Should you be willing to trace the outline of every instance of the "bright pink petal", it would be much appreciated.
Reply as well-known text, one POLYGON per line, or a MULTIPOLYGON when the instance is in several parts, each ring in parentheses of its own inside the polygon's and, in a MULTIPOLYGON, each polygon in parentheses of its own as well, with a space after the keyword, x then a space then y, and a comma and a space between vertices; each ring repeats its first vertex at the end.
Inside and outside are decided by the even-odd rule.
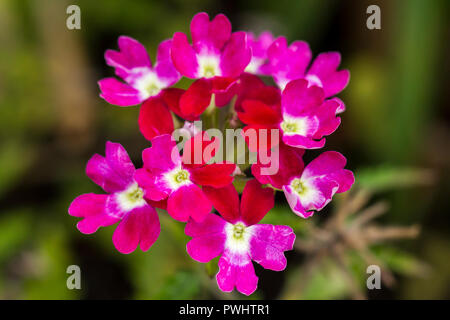
POLYGON ((325 53, 322 53, 317 56, 308 72, 308 75, 313 75, 320 79, 326 95, 327 97, 332 96, 338 93, 343 90, 348 83, 349 79, 349 74, 348 70, 337 71, 341 60, 341 55, 337 52, 329 52, 325 53))
POLYGON ((160 231, 160 222, 156 210, 150 206, 146 205, 134 209, 125 216, 118 226, 113 235, 113 241, 114 245, 119 252, 126 254, 133 252, 139 244, 142 251, 147 251, 158 238, 160 231))
POLYGON ((349 83, 350 77, 350 72, 347 70, 341 70, 334 73, 330 76, 323 82, 323 86, 325 93, 326 96, 329 97, 337 94, 343 90, 347 85, 349 83))
POLYGON ((226 223, 227 222, 218 215, 211 213, 205 217, 205 219, 200 222, 190 219, 186 225, 185 230, 186 235, 193 238, 211 234, 218 234, 223 233, 226 223))
POLYGON ((195 51, 190 45, 187 38, 185 34, 180 32, 176 32, 173 37, 171 53, 172 58, 174 65, 178 71, 183 75, 189 78, 196 78, 198 75, 198 63, 195 51))
POLYGON ((232 175, 236 167, 236 165, 232 163, 223 163, 225 164, 217 163, 212 163, 214 164, 209 164, 202 167, 198 167, 189 169, 191 181, 197 184, 204 186, 210 186, 218 188, 223 187, 233 182, 233 177, 232 175))
POLYGON ((319 127, 314 135, 314 139, 319 139, 334 132, 339 126, 341 122, 341 118, 336 116, 341 105, 337 101, 333 100, 326 100, 321 106, 316 109, 315 113, 319 120, 319 127))
POLYGON ((133 175, 135 171, 135 168, 127 152, 123 146, 119 143, 114 143, 107 140, 105 151, 105 157, 108 164, 111 169, 119 175, 126 181, 129 183, 131 183, 133 179, 133 175))
POLYGON ((210 23, 208 13, 202 12, 194 16, 191 22, 190 28, 193 44, 195 49, 198 53, 206 51, 210 53, 219 52, 227 41, 229 40, 231 33, 231 23, 225 15, 219 13, 210 23))
POLYGON ((136 40, 132 38, 125 36, 119 36, 118 43, 120 51, 110 50, 105 51, 105 59, 108 65, 114 67, 118 76, 125 80, 132 74, 134 68, 142 68, 144 67, 151 68, 151 62, 147 52, 144 46, 136 40))
POLYGON ((246 36, 245 32, 236 32, 231 35, 230 41, 226 45, 223 51, 220 61, 220 66, 223 76, 228 77, 237 77, 243 72, 250 61, 251 57, 251 49, 247 46, 246 36))
POLYGON ((121 82, 114 78, 106 78, 99 81, 98 84, 101 90, 100 97, 104 99, 109 103, 114 105, 123 106, 131 106, 136 105, 142 102, 142 98, 139 91, 128 85, 121 82))
POLYGON ((316 158, 307 165, 301 177, 307 179, 314 177, 322 177, 327 178, 334 181, 339 184, 339 189, 335 192, 343 192, 347 191, 351 187, 354 182, 354 176, 352 172, 344 169, 346 164, 346 160, 344 156, 337 152, 332 151, 328 151, 323 153, 316 158))
POLYGON ((267 51, 269 62, 268 68, 264 69, 273 76, 278 85, 282 88, 291 80, 302 78, 311 59, 312 54, 308 44, 302 41, 294 41, 288 48, 286 38, 282 37, 278 37, 272 44, 267 51))
POLYGON ((318 149, 322 148, 325 144, 326 141, 324 137, 323 139, 317 141, 309 137, 305 137, 300 135, 283 135, 282 139, 284 143, 290 146, 298 148, 309 149, 318 149))
POLYGON ((266 269, 277 271, 281 271, 285 269, 287 262, 284 255, 284 251, 292 250, 294 245, 295 237, 293 230, 289 226, 261 224, 252 226, 252 236, 250 242, 250 251, 251 259, 259 264, 266 269))
POLYGON ((89 178, 104 189, 105 191, 110 193, 124 190, 133 182, 132 178, 133 170, 131 162, 126 152, 120 144, 109 143, 107 145, 107 151, 108 159, 96 153, 88 162, 86 168, 86 173, 89 178))
POLYGON ((168 108, 164 103, 163 100, 158 97, 154 97, 145 101, 142 105, 140 109, 139 117, 138 121, 140 130, 144 137, 148 140, 150 140, 157 136, 165 134, 170 134, 174 131, 174 126, 172 116, 168 108))
POLYGON ((189 255, 195 260, 203 263, 207 262, 221 254, 223 252, 226 239, 225 228, 225 221, 215 214, 209 214, 203 221, 199 223, 192 220, 188 222, 185 229, 185 234, 194 238, 188 242, 186 248, 189 255))
POLYGON ((238 221, 240 217, 240 207, 239 196, 235 188, 232 184, 226 186, 221 188, 203 187, 203 191, 206 196, 211 202, 213 206, 220 214, 225 220, 231 223, 234 223, 238 221))
POLYGON ((150 148, 145 149, 142 154, 142 158, 144 163, 144 168, 151 171, 155 173, 164 173, 181 165, 181 160, 176 143, 172 136, 168 134, 164 134, 156 137, 151 140, 152 144, 150 148))
POLYGON ((170 86, 176 83, 181 77, 181 76, 173 64, 171 56, 172 40, 168 39, 161 42, 158 47, 157 54, 156 63, 154 69, 159 79, 166 83, 170 86))
POLYGON ((324 100, 324 93, 322 89, 316 86, 308 86, 308 82, 303 79, 297 79, 299 80, 294 80, 288 83, 282 94, 282 107, 283 113, 286 113, 294 117, 303 115, 311 110, 316 108, 322 104, 324 100))
POLYGON ((242 194, 241 205, 241 219, 245 222, 247 226, 253 225, 257 223, 273 208, 274 204, 274 192, 272 188, 263 188, 261 184, 255 179, 248 181, 245 186, 242 194))
POLYGON ((169 196, 167 208, 168 213, 176 220, 184 222, 188 221, 191 218, 198 222, 203 220, 211 211, 212 207, 211 203, 198 186, 191 184, 192 185, 182 186, 175 191, 169 196))
POLYGON ((258 278, 255 274, 253 265, 248 254, 234 254, 226 251, 219 261, 219 271, 216 278, 219 287, 222 291, 231 292, 235 286, 238 291, 246 295, 252 294, 257 289, 258 278))
POLYGON ((119 219, 115 217, 108 215, 105 209, 108 195, 104 194, 95 194, 91 193, 81 195, 74 199, 68 210, 69 215, 84 218, 78 222, 77 227, 83 234, 90 234, 96 232, 98 228, 115 224, 119 219))

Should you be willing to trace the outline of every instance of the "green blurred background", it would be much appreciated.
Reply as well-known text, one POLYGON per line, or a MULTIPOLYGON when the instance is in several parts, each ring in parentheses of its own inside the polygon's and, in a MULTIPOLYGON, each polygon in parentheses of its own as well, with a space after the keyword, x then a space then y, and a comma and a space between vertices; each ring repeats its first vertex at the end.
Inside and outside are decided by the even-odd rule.
MULTIPOLYGON (((114 73, 103 61, 104 50, 117 47, 118 35, 129 35, 144 43, 153 58, 158 43, 179 31, 187 32, 190 20, 196 12, 205 11, 212 15, 223 12, 231 19, 234 28, 259 32, 269 28, 276 36, 285 34, 290 42, 299 39, 308 41, 314 54, 334 50, 342 52, 342 67, 351 70, 351 83, 340 96, 348 106, 341 127, 328 140, 326 149, 340 151, 348 158, 348 165, 367 186, 383 185, 374 197, 389 201, 390 209, 378 222, 382 225, 421 224, 422 230, 417 239, 397 242, 388 249, 397 281, 393 287, 367 293, 369 298, 416 299, 450 299, 450 107, 449 79, 450 63, 450 2, 446 0, 346 1, 324 0, 264 0, 232 1, 192 0, 140 1, 114 0, 91 1, 41 0, 0 0, 0 299, 61 299, 140 298, 149 299, 242 298, 237 294, 222 295, 209 278, 204 265, 192 261, 186 254, 183 226, 161 214, 162 235, 149 252, 123 255, 114 250, 111 240, 114 227, 103 228, 91 236, 82 235, 75 227, 76 219, 67 215, 67 208, 74 197, 85 192, 102 192, 84 174, 85 163, 94 152, 103 153, 106 139, 122 143, 129 152, 136 166, 141 166, 140 152, 148 145, 137 129, 138 108, 120 108, 109 105, 98 97, 97 81, 114 73), (66 6, 77 3, 81 9, 81 30, 67 30, 66 25, 66 6), (80 265, 82 272, 82 290, 68 290, 66 268, 73 264, 80 265), (382 30, 366 29, 366 8, 372 4, 380 5, 382 30)), ((251 298, 283 298, 283 287, 295 286, 304 257, 298 253, 289 253, 287 272, 278 273, 255 268, 260 280, 259 290, 251 298)), ((326 267, 315 276, 308 289, 289 298, 307 299, 350 298, 349 290, 330 268, 326 267)), ((307 221, 300 221, 283 206, 273 212, 300 229, 307 221)), ((311 221, 321 223, 317 214, 311 221)), ((331 208, 320 214, 325 217, 331 208)), ((358 276, 365 280, 364 271, 358 276)))

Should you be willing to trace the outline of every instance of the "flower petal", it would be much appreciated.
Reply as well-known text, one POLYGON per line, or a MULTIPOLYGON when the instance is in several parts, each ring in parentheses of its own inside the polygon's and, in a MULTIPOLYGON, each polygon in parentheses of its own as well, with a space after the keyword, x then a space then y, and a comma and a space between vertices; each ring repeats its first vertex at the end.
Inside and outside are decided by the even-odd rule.
POLYGON ((182 186, 175 191, 169 196, 167 208, 168 213, 176 220, 184 222, 188 221, 190 217, 198 222, 202 221, 211 211, 212 207, 211 203, 198 186, 191 184, 192 185, 182 186))
POLYGON ((147 251, 157 239, 160 232, 160 222, 156 210, 152 207, 148 205, 144 205, 144 206, 136 208, 131 211, 125 216, 116 229, 113 235, 113 241, 114 245, 119 252, 126 254, 133 252, 140 243, 141 251, 147 251))
POLYGON ((83 194, 74 199, 68 210, 70 216, 82 217, 84 219, 78 222, 77 227, 83 234, 90 234, 96 232, 98 228, 108 226, 116 223, 119 219, 111 216, 107 214, 105 208, 108 197, 106 194, 96 194, 91 193, 87 194, 83 194))
POLYGON ((282 94, 282 106, 283 114, 287 114, 293 117, 297 117, 305 114, 316 108, 322 104, 324 100, 324 91, 320 88, 316 86, 312 86, 308 87, 308 82, 303 79, 297 79, 299 80, 294 80, 288 83, 282 94))
POLYGON ((245 186, 242 195, 240 208, 242 220, 245 222, 247 226, 253 225, 257 223, 273 208, 274 204, 274 192, 272 188, 265 188, 255 179, 248 181, 245 186))
POLYGON ((295 235, 292 229, 288 226, 276 225, 260 224, 252 226, 252 236, 250 242, 250 251, 251 259, 259 264, 266 269, 277 271, 281 271, 285 269, 287 262, 284 255, 284 251, 292 250, 295 239, 295 235))
POLYGON ((190 26, 191 35, 194 47, 197 52, 205 51, 210 52, 219 52, 227 41, 229 40, 231 33, 231 23, 225 15, 221 14, 216 15, 210 23, 208 13, 202 12, 195 15, 192 20, 190 26))
POLYGON ((304 166, 302 158, 304 151, 303 149, 289 147, 283 143, 280 143, 277 155, 274 148, 268 151, 266 159, 264 152, 259 152, 258 155, 257 162, 253 164, 251 170, 256 179, 262 184, 271 184, 273 187, 281 189, 283 185, 287 184, 291 179, 294 176, 300 175, 303 170, 304 166), (274 174, 268 175, 263 173, 275 166, 278 166, 278 171, 274 174), (273 161, 278 161, 278 165, 274 165, 273 161))
POLYGON ((325 52, 327 53, 322 53, 317 56, 308 72, 308 75, 314 75, 319 78, 322 83, 325 93, 327 97, 332 96, 338 93, 344 89, 348 83, 350 75, 348 70, 336 71, 339 65, 341 60, 341 55, 337 52, 325 52))
POLYGON ((196 78, 198 75, 198 63, 196 54, 193 48, 191 47, 185 34, 180 32, 176 32, 173 37, 172 44, 171 54, 174 65, 178 71, 183 75, 189 78, 196 78))
POLYGON ((195 118, 201 115, 211 103, 212 85, 210 80, 204 79, 200 79, 195 81, 181 97, 179 103, 180 109, 182 114, 186 115, 190 118, 195 118))
POLYGON ((225 228, 225 220, 214 214, 208 214, 206 218, 201 222, 196 222, 193 220, 189 220, 185 229, 185 234, 194 238, 188 242, 186 248, 188 253, 194 260, 205 263, 216 257, 222 253, 226 239, 225 228))
POLYGON ((246 32, 236 32, 231 35, 230 41, 226 45, 223 51, 220 61, 220 66, 223 76, 228 77, 238 77, 242 73, 243 73, 246 67, 249 63, 251 59, 251 49, 248 47, 246 39, 246 32))
POLYGON ((207 187, 203 187, 203 191, 206 196, 211 202, 213 206, 225 220, 231 223, 235 223, 239 219, 240 215, 240 208, 239 195, 232 183, 224 187, 220 188, 207 187))
POLYGON ((125 150, 120 144, 108 142, 106 147, 108 159, 96 153, 88 162, 86 168, 86 173, 89 178, 104 189, 106 192, 110 193, 125 190, 133 181, 134 168, 125 150))
POLYGON ((110 50, 105 51, 105 59, 107 64, 115 68, 116 74, 120 77, 125 80, 133 73, 132 69, 146 67, 151 68, 151 62, 147 52, 144 46, 136 40, 130 37, 126 36, 119 36, 118 43, 120 51, 110 50))
POLYGON ((123 106, 131 106, 136 105, 142 102, 143 100, 140 95, 139 91, 128 85, 121 82, 114 78, 106 78, 99 81, 98 84, 101 90, 100 97, 104 99, 109 103, 114 105, 123 106))
POLYGON ((167 106, 164 104, 162 99, 158 97, 154 97, 147 100, 141 105, 138 122, 140 131, 147 140, 150 140, 157 136, 165 134, 170 134, 174 131, 174 126, 172 116, 167 106))
POLYGON ((232 163, 212 163, 214 164, 209 164, 202 167, 198 167, 189 169, 191 181, 197 184, 204 186, 211 186, 217 188, 223 187, 233 182, 234 177, 232 175, 236 167, 236 165, 232 163))
POLYGON ((258 278, 255 274, 253 265, 248 254, 234 254, 226 251, 219 261, 219 271, 216 277, 217 282, 220 289, 225 292, 231 292, 235 287, 240 292, 246 295, 252 294, 257 289, 258 278))
POLYGON ((354 182, 354 176, 352 172, 344 169, 346 162, 346 158, 341 154, 337 152, 333 151, 328 151, 323 153, 316 158, 307 165, 302 175, 302 178, 307 179, 314 177, 325 177, 329 179, 334 181, 339 184, 339 188, 336 192, 340 193, 347 191, 351 187, 354 182))
POLYGON ((281 115, 275 110, 269 106, 262 102, 257 100, 246 100, 242 102, 242 111, 237 113, 239 118, 243 123, 252 125, 267 125, 269 126, 276 125, 281 122, 281 115))

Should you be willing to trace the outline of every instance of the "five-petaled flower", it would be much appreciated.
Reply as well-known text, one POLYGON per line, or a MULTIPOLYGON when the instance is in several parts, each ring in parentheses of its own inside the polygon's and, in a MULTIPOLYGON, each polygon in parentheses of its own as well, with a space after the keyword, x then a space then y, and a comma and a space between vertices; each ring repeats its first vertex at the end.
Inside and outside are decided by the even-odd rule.
POLYGON ((268 49, 267 53, 269 62, 266 70, 274 79, 281 89, 284 89, 287 84, 292 80, 303 78, 307 80, 310 85, 315 85, 324 89, 325 97, 330 97, 338 93, 344 89, 348 83, 350 75, 348 70, 343 70, 337 71, 341 58, 339 52, 328 52, 319 54, 312 64, 310 68, 308 69, 312 56, 312 54, 308 44, 303 41, 294 41, 289 47, 285 37, 278 37, 268 49))
POLYGON ((152 147, 145 149, 142 156, 144 164, 143 168, 136 171, 135 178, 145 191, 148 199, 155 201, 161 201, 167 199, 167 211, 175 220, 186 222, 190 217, 197 221, 202 221, 212 209, 212 205, 199 186, 210 186, 218 188, 230 184, 233 180, 233 174, 236 168, 234 163, 220 163, 206 164, 214 155, 214 141, 210 139, 202 132, 188 140, 184 147, 182 156, 180 156, 175 142, 170 135, 162 135, 152 139, 152 147), (210 145, 212 146, 211 152, 207 152, 210 145))
POLYGON ((113 235, 112 241, 119 252, 124 253, 131 253, 140 245, 141 250, 147 251, 158 238, 160 231, 160 222, 156 211, 144 198, 145 192, 134 179, 135 168, 124 148, 118 143, 106 142, 105 157, 95 154, 89 161, 86 168, 86 173, 89 178, 104 189, 109 194, 97 194, 91 193, 80 195, 70 204, 69 215, 84 218, 76 224, 81 233, 90 234, 96 232, 98 228, 112 225, 120 221, 113 235))
POLYGON ((100 96, 110 103, 119 106, 128 106, 140 104, 150 97, 158 96, 162 90, 174 84, 180 79, 180 75, 173 65, 170 55, 170 50, 172 46, 172 40, 166 40, 161 42, 158 48, 157 56, 155 65, 152 68, 152 63, 144 46, 134 39, 124 36, 120 36, 118 42, 120 51, 111 50, 107 50, 105 54, 105 59, 107 64, 115 68, 116 75, 123 79, 127 83, 123 83, 114 78, 106 78, 99 81, 99 85, 101 92, 100 96))
POLYGON ((303 218, 307 218, 313 215, 314 211, 319 211, 325 207, 331 200, 335 193, 340 193, 345 192, 350 189, 355 180, 353 173, 349 170, 345 169, 346 161, 345 157, 340 153, 332 151, 328 151, 321 154, 305 167, 303 163, 302 157, 304 150, 294 148, 281 144, 279 151, 279 171, 273 175, 263 175, 261 169, 271 164, 263 164, 259 161, 252 165, 252 172, 257 180, 261 183, 271 185, 275 188, 283 190, 287 200, 293 212, 303 218))
POLYGON ((255 291, 257 287, 258 278, 255 274, 252 260, 258 263, 264 268, 276 271, 281 271, 285 269, 287 262, 283 251, 292 250, 295 238, 293 231, 289 226, 264 224, 257 224, 274 205, 274 191, 270 188, 264 188, 256 179, 247 181, 240 201, 236 190, 232 184, 225 187, 217 189, 205 186, 204 191, 221 216, 211 213, 201 223, 191 220, 186 224, 185 233, 192 238, 187 245, 187 252, 195 260, 205 263, 220 255, 219 270, 216 277, 219 288, 224 291, 229 292, 235 288, 241 293, 249 295, 255 291))

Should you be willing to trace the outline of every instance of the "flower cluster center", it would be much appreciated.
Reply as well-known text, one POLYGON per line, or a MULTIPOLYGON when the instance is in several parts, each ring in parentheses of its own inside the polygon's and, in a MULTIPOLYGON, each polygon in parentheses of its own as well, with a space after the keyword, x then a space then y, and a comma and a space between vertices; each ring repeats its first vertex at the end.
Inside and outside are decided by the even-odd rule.
POLYGON ((300 195, 304 193, 306 190, 306 189, 303 183, 300 178, 295 178, 291 183, 291 187, 296 193, 300 195))
POLYGON ((233 226, 233 235, 234 239, 238 240, 243 238, 246 227, 241 223, 238 223, 233 226))
POLYGON ((174 180, 178 183, 182 183, 189 179, 189 174, 187 170, 184 170, 182 169, 175 175, 174 180))
POLYGON ((165 179, 169 187, 173 190, 175 190, 184 185, 188 185, 191 183, 190 179, 190 175, 188 171, 180 167, 166 173, 165 175, 165 179))
POLYGON ((293 133, 297 131, 297 124, 292 122, 283 121, 281 125, 281 127, 285 133, 293 133))
POLYGON ((146 202, 144 198, 144 193, 143 189, 138 186, 136 182, 135 184, 132 185, 127 189, 119 193, 118 194, 116 199, 124 211, 129 211, 135 208, 143 206, 146 202))
POLYGON ((211 78, 220 75, 219 64, 218 58, 214 56, 203 56, 198 58, 199 66, 199 72, 201 77, 207 78, 211 78))
POLYGON ((284 134, 291 135, 301 135, 305 136, 307 134, 308 130, 308 123, 306 118, 302 117, 299 118, 286 115, 284 115, 283 118, 283 122, 281 122, 280 127, 282 130, 284 134))

